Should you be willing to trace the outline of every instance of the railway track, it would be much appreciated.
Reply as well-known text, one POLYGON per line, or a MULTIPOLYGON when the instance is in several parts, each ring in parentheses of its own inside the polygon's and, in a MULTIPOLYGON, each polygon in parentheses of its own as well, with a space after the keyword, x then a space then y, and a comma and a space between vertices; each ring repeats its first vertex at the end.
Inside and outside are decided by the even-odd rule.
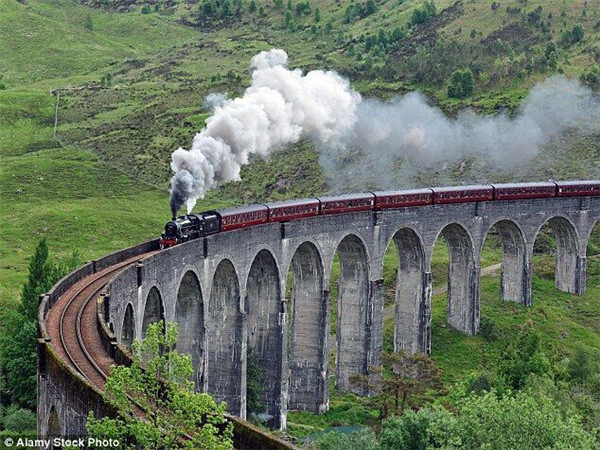
POLYGON ((109 281, 126 268, 137 262, 149 254, 145 254, 125 261, 105 269, 81 280, 65 292, 49 312, 47 318, 47 329, 56 350, 61 355, 63 360, 73 367, 80 374, 101 390, 103 390, 105 382, 114 361, 103 347, 97 324, 96 301, 109 281))

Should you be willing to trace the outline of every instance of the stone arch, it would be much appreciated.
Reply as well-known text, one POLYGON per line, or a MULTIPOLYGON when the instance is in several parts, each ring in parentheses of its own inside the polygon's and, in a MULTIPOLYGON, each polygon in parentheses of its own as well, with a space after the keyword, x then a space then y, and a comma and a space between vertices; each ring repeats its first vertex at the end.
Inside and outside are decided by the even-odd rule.
POLYGON ((327 385, 328 347, 328 297, 324 289, 323 261, 314 243, 307 241, 298 246, 291 260, 290 272, 293 278, 290 300, 288 306, 290 312, 289 337, 288 349, 289 353, 289 409, 308 410, 314 412, 322 412, 326 410, 328 392, 327 385))
POLYGON ((250 268, 246 284, 245 308, 247 317, 247 335, 248 365, 255 365, 260 373, 257 377, 262 389, 261 399, 248 405, 248 412, 259 414, 266 414, 267 425, 279 428, 282 414, 282 355, 284 343, 284 308, 282 302, 278 266, 271 252, 263 249, 255 257, 250 268))
POLYGON ((484 242, 494 227, 497 231, 501 241, 502 251, 501 294, 501 299, 520 303, 526 306, 531 304, 530 279, 530 262, 528 256, 524 235, 520 227, 513 221, 509 219, 503 219, 494 223, 486 232, 484 242))
POLYGON ((547 224, 551 227, 556 238, 557 252, 556 262, 555 281, 556 288, 561 291, 577 294, 581 293, 581 281, 580 276, 583 271, 585 281, 585 267, 582 271, 581 263, 584 258, 580 258, 578 252, 578 235, 575 225, 568 219, 561 216, 555 216, 545 221, 536 232, 535 238, 536 240, 542 228, 547 224))
POLYGON ((213 277, 205 324, 208 348, 207 357, 207 378, 208 391, 218 401, 225 401, 229 412, 243 417, 242 394, 242 332, 242 315, 240 309, 240 292, 238 275, 235 268, 230 260, 224 258, 218 265, 213 277))
POLYGON ((587 235, 585 243, 586 243, 586 250, 593 236, 596 231, 597 227, 600 227, 600 219, 596 219, 596 220, 592 222, 592 226, 591 226, 587 235))
POLYGON ((412 228, 402 228, 395 233, 388 244, 394 243, 397 251, 398 267, 395 295, 394 351, 404 350, 409 353, 423 352, 427 351, 426 342, 426 325, 423 321, 425 304, 424 303, 424 290, 427 284, 425 278, 424 261, 425 263, 424 249, 421 238, 412 228))
POLYGON ((457 223, 450 223, 445 226, 438 235, 442 235, 447 242, 449 257, 449 264, 447 294, 447 322, 454 328, 466 334, 476 335, 479 324, 479 270, 476 266, 473 241, 468 231, 461 225, 457 223))
POLYGON ((181 280, 177 295, 175 310, 175 321, 178 327, 178 337, 176 345, 177 351, 191 356, 194 371, 193 380, 198 391, 203 390, 204 381, 205 339, 204 304, 199 280, 195 272, 189 269, 184 275, 181 280))
POLYGON ((349 377, 354 374, 366 374, 368 362, 369 330, 368 316, 369 290, 369 265, 366 247, 361 239, 353 234, 349 234, 341 240, 337 248, 340 259, 340 274, 337 305, 338 315, 336 338, 337 337, 337 356, 336 366, 337 372, 336 383, 339 389, 346 391, 350 390, 349 377))
MULTIPOLYGON (((600 255, 600 219, 593 222, 585 242, 586 254, 586 261, 585 268, 587 272, 588 268, 587 262, 587 258, 592 257, 598 258, 600 255), (593 243, 595 245, 590 245, 593 243)), ((589 284, 587 273, 586 273, 586 284, 589 284)), ((594 262, 591 263, 594 264, 594 262)))
POLYGON ((130 350, 132 347, 132 345, 135 338, 135 319, 134 315, 133 306, 128 302, 126 309, 122 326, 121 333, 121 342, 127 346, 130 350))
POLYGON ((51 437, 60 436, 62 435, 60 420, 55 406, 52 406, 49 414, 47 428, 47 436, 51 437))
POLYGON ((157 322, 164 319, 164 309, 161 295, 157 287, 153 286, 148 293, 145 304, 142 326, 142 337, 144 337, 150 324, 157 322))

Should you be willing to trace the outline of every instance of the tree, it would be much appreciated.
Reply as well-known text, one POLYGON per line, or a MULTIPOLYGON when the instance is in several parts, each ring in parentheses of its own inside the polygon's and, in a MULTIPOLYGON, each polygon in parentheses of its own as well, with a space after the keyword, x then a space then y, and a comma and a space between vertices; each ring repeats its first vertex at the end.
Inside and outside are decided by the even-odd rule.
POLYGON ((314 22, 316 23, 320 22, 321 18, 321 13, 319 7, 316 7, 314 14, 314 22))
POLYGON ((552 69, 556 69, 558 64, 558 57, 556 44, 552 40, 546 44, 544 53, 546 65, 552 69))
POLYGON ((412 26, 424 23, 432 19, 436 14, 436 7, 434 1, 430 0, 425 2, 421 7, 414 10, 411 17, 410 23, 412 26))
POLYGON ((368 375, 359 374, 350 376, 350 382, 364 391, 377 393, 380 397, 380 413, 384 418, 388 415, 390 404, 393 400, 393 413, 402 413, 410 399, 423 393, 428 389, 441 387, 441 372, 432 359, 423 354, 407 355, 404 351, 395 353, 384 351, 381 358, 383 366, 370 366, 368 375))
POLYGON ((585 384, 595 376, 600 373, 600 351, 580 345, 576 347, 573 357, 569 359, 568 368, 568 374, 570 381, 574 381, 578 383, 585 384))
MULTIPOLYGON (((523 392, 519 392, 515 395, 498 396, 493 391, 483 396, 470 396, 457 403, 458 413, 454 425, 450 428, 455 442, 461 445, 446 446, 443 448, 493 448, 502 449, 509 448, 534 450, 542 448, 587 449, 595 448, 592 437, 584 431, 578 418, 567 412, 560 409, 556 403, 546 397, 535 398, 523 392)), ((440 430, 435 423, 430 432, 434 434, 440 434, 440 430)))
POLYGON ((377 8, 375 4, 374 0, 368 0, 366 3, 364 10, 365 17, 366 16, 373 14, 377 11, 377 8))
POLYGON ((149 5, 144 5, 141 10, 141 13, 144 14, 149 14, 151 13, 151 9, 149 5))
POLYGON ((21 433, 35 431, 36 429, 36 414, 30 410, 22 408, 18 409, 13 406, 8 409, 3 419, 2 424, 5 429, 21 433))
MULTIPOLYGON (((594 65, 590 70, 585 72, 581 74, 580 79, 581 82, 593 90, 596 91, 600 89, 600 66, 594 65)), ((589 247, 593 247, 593 245, 590 240, 590 244, 588 244, 588 254, 594 254, 590 252, 589 247)), ((594 249, 590 249, 593 251, 594 249)), ((596 252, 598 251, 596 248, 596 252)))
POLYGON ((202 11, 204 15, 208 17, 209 16, 212 14, 213 10, 213 5, 211 1, 207 1, 203 3, 202 7, 202 11))
POLYGON ((452 406, 456 411, 455 416, 441 409, 422 408, 416 413, 408 410, 401 418, 391 417, 382 423, 380 448, 387 450, 422 450, 436 448, 442 448, 448 450, 471 449, 509 449, 534 450, 542 448, 563 449, 595 449, 593 437, 583 429, 578 418, 568 411, 562 411, 555 402, 546 397, 535 398, 523 392, 512 395, 498 396, 494 391, 481 396, 470 395, 462 399, 452 406))
POLYGON ((0 370, 4 383, 2 394, 14 404, 25 408, 34 409, 36 404, 36 356, 38 299, 41 294, 48 291, 54 283, 76 266, 78 262, 78 256, 74 253, 69 260, 62 262, 50 262, 49 253, 45 238, 39 242, 29 263, 29 273, 27 282, 23 286, 20 305, 14 310, 4 311, 2 318, 3 322, 3 329, 0 335, 0 370))
POLYGON ((520 389, 525 385, 527 377, 531 374, 542 375, 549 374, 551 370, 550 363, 548 359, 541 350, 541 345, 540 336, 532 330, 532 322, 528 322, 524 326, 516 338, 504 349, 498 370, 500 375, 503 376, 511 387, 516 390, 520 389))
POLYGON ((255 0, 251 0, 249 4, 249 11, 252 13, 256 11, 257 10, 257 6, 256 5, 255 0))
POLYGON ((469 96, 473 93, 474 85, 474 79, 473 74, 469 68, 462 70, 457 70, 452 73, 448 82, 447 91, 448 96, 452 98, 465 98, 469 96))
POLYGON ((6 85, 3 79, 4 79, 4 74, 0 73, 0 90, 4 90, 6 89, 6 85))
POLYGON ((105 385, 104 400, 120 413, 117 417, 96 419, 91 412, 86 425, 87 434, 104 439, 117 439, 133 448, 171 449, 175 448, 232 449, 233 426, 224 417, 225 403, 217 404, 208 394, 194 393, 194 385, 190 378, 193 373, 191 358, 174 350, 177 339, 177 328, 175 323, 167 323, 166 331, 162 321, 149 326, 144 340, 133 344, 134 361, 131 367, 121 366, 114 367, 105 385), (190 436, 190 440, 181 439, 186 435, 190 436))
POLYGON ((381 448, 385 450, 425 450, 431 448, 439 448, 446 443, 437 441, 436 437, 429 432, 433 424, 440 428, 444 425, 448 425, 454 423, 454 418, 450 413, 443 409, 434 409, 424 408, 416 412, 408 410, 401 416, 392 416, 382 422, 382 429, 380 434, 381 448))
POLYGON ((577 24, 570 30, 566 31, 562 34, 561 38, 564 43, 568 45, 576 43, 582 40, 584 36, 584 30, 581 24, 577 24))

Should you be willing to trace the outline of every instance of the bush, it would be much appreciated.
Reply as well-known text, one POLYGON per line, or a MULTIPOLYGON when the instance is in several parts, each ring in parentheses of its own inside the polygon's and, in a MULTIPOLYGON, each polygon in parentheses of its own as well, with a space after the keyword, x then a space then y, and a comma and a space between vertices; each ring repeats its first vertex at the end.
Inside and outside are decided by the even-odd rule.
POLYGON ((473 94, 474 86, 474 79, 473 74, 469 68, 462 70, 457 70, 452 73, 448 82, 447 93, 449 98, 465 98, 473 94))
POLYGON ((522 388, 530 374, 545 375, 551 373, 551 368, 549 360, 542 351, 540 336, 532 330, 530 324, 526 324, 519 334, 517 338, 510 343, 504 350, 501 361, 499 363, 499 374, 504 377, 513 389, 518 390, 522 388))
POLYGON ((583 28, 581 24, 577 24, 570 30, 564 32, 561 36, 562 42, 568 45, 576 43, 582 40, 584 36, 584 32, 583 28))
POLYGON ((410 25, 416 25, 424 23, 432 19, 436 14, 436 7, 434 1, 430 0, 425 2, 421 7, 414 10, 411 17, 410 25))
POLYGON ((318 437, 313 443, 312 448, 319 450, 337 450, 341 449, 348 450, 378 450, 380 447, 374 433, 371 429, 363 429, 352 433, 329 432, 318 437))
POLYGON ((482 316, 480 321, 479 332, 486 341, 491 342, 495 341, 498 337, 498 332, 494 321, 486 316, 482 316))
POLYGON ((425 408, 420 410, 416 413, 411 410, 407 411, 400 417, 391 417, 383 422, 380 437, 381 448, 387 450, 425 450, 429 448, 438 448, 435 437, 429 433, 430 426, 436 422, 441 429, 443 423, 448 423, 453 420, 452 415, 448 412, 444 410, 432 409, 425 408))
POLYGON ((594 91, 598 91, 600 88, 600 66, 594 65, 590 70, 583 73, 580 77, 580 81, 585 85, 594 91))
POLYGON ((36 414, 30 410, 22 408, 17 410, 16 408, 11 411, 9 409, 3 419, 3 425, 5 429, 16 432, 34 431, 35 432, 37 424, 36 414))
MULTIPOLYGON (((513 396, 508 395, 499 397, 493 392, 480 397, 468 397, 457 405, 459 412, 448 436, 454 443, 448 442, 445 448, 496 448, 500 449, 511 448, 526 450, 543 448, 588 449, 594 448, 592 436, 585 431, 576 417, 560 410, 557 404, 546 397, 535 398, 527 394, 520 392, 513 396), (458 441, 461 446, 455 446, 458 441)), ((433 422, 429 432, 433 434, 439 426, 438 422, 433 422)))

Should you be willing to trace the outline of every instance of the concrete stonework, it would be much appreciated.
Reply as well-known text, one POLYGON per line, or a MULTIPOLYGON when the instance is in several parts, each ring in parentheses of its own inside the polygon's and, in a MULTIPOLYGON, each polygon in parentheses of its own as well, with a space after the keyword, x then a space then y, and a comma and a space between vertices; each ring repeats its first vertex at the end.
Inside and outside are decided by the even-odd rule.
MULTIPOLYGON (((383 258, 388 245, 397 245, 399 263, 396 296, 394 347, 411 353, 431 351, 431 298, 432 294, 431 257, 437 239, 443 235, 449 248, 447 323, 464 333, 474 336, 479 328, 479 300, 480 254, 490 229, 495 227, 502 242, 503 256, 501 298, 531 306, 531 263, 535 238, 543 225, 549 222, 558 239, 556 286, 561 290, 581 295, 585 289, 586 247, 591 231, 600 217, 600 197, 586 198, 557 198, 425 206, 393 210, 313 217, 283 224, 268 224, 214 235, 164 250, 144 260, 139 266, 126 269, 108 285, 108 318, 119 340, 129 345, 133 336, 141 338, 149 320, 162 317, 180 323, 180 349, 193 355, 197 388, 227 402, 230 413, 246 418, 246 380, 248 353, 261 372, 264 412, 273 426, 285 429, 287 408, 321 412, 328 408, 329 287, 334 254, 339 251, 341 272, 338 295, 336 385, 349 391, 348 377, 354 373, 367 373, 368 366, 379 362, 383 338, 383 258)), ((43 386, 45 430, 54 406, 61 425, 68 419, 58 396, 54 404, 45 394, 62 387, 43 386)))

